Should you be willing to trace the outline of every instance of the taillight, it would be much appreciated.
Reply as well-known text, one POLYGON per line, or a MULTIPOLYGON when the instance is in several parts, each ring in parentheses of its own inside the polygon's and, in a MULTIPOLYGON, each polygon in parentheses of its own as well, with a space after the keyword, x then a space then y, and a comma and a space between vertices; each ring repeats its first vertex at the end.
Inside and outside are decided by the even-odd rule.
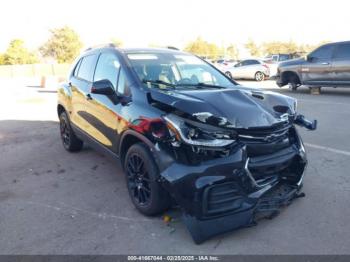
POLYGON ((264 67, 268 69, 269 69, 269 66, 267 64, 263 64, 264 67))

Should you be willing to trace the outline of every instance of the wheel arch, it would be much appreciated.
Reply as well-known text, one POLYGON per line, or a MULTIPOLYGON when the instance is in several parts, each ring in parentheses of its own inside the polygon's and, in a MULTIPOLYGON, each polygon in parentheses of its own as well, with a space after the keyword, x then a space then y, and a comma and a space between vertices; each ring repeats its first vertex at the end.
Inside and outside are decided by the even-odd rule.
POLYGON ((63 112, 67 112, 67 111, 63 105, 62 104, 58 104, 57 107, 57 112, 58 116, 63 112))
POLYGON ((139 133, 133 130, 126 130, 122 135, 120 140, 119 147, 119 155, 122 166, 124 163, 125 157, 128 150, 131 146, 137 143, 142 143, 146 144, 149 148, 151 152, 154 152, 155 148, 155 147, 152 141, 151 141, 146 137, 139 133))
POLYGON ((156 163, 160 173, 167 168, 170 164, 174 162, 175 160, 172 155, 171 155, 160 147, 155 143, 145 136, 135 131, 130 129, 131 130, 127 130, 122 134, 119 145, 119 158, 124 168, 124 163, 126 154, 129 148, 136 143, 144 143, 149 148, 150 152, 154 158, 155 162, 156 163))
POLYGON ((281 73, 281 77, 282 83, 286 85, 287 83, 288 85, 289 81, 292 77, 296 77, 297 81, 298 81, 297 84, 302 84, 301 81, 301 79, 298 73, 294 71, 289 71, 289 70, 287 71, 283 71, 285 72, 281 73))

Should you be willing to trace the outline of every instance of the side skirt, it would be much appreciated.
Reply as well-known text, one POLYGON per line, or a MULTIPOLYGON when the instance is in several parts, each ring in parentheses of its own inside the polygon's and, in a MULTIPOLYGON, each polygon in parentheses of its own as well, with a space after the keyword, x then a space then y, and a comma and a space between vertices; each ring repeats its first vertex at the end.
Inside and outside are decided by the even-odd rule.
POLYGON ((71 124, 71 125, 77 137, 82 140, 88 144, 94 149, 104 155, 111 159, 113 161, 120 161, 120 159, 118 155, 109 149, 104 146, 95 139, 82 130, 78 127, 72 123, 71 124))

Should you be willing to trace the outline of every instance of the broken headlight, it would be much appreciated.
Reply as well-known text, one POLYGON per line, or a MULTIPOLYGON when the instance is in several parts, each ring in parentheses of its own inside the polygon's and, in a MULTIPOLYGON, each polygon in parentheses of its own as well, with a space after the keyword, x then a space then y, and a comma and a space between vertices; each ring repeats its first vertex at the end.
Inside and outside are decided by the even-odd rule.
POLYGON ((225 147, 234 143, 235 142, 234 135, 231 130, 230 132, 215 127, 185 119, 173 114, 169 114, 164 117, 167 124, 170 134, 175 137, 178 142, 182 142, 189 145, 193 146, 210 147, 225 147))

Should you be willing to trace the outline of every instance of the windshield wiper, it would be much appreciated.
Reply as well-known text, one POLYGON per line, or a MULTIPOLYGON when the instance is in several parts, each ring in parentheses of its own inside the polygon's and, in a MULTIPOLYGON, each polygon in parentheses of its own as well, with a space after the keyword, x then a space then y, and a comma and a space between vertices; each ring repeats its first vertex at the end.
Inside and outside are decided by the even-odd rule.
POLYGON ((159 88, 159 85, 164 85, 168 87, 175 88, 176 86, 176 85, 160 80, 151 80, 143 79, 142 82, 144 83, 148 83, 157 85, 159 88))
POLYGON ((200 89, 201 88, 216 88, 223 89, 227 87, 211 84, 204 83, 202 82, 198 82, 200 83, 192 84, 179 84, 175 86, 184 86, 195 87, 200 89))

